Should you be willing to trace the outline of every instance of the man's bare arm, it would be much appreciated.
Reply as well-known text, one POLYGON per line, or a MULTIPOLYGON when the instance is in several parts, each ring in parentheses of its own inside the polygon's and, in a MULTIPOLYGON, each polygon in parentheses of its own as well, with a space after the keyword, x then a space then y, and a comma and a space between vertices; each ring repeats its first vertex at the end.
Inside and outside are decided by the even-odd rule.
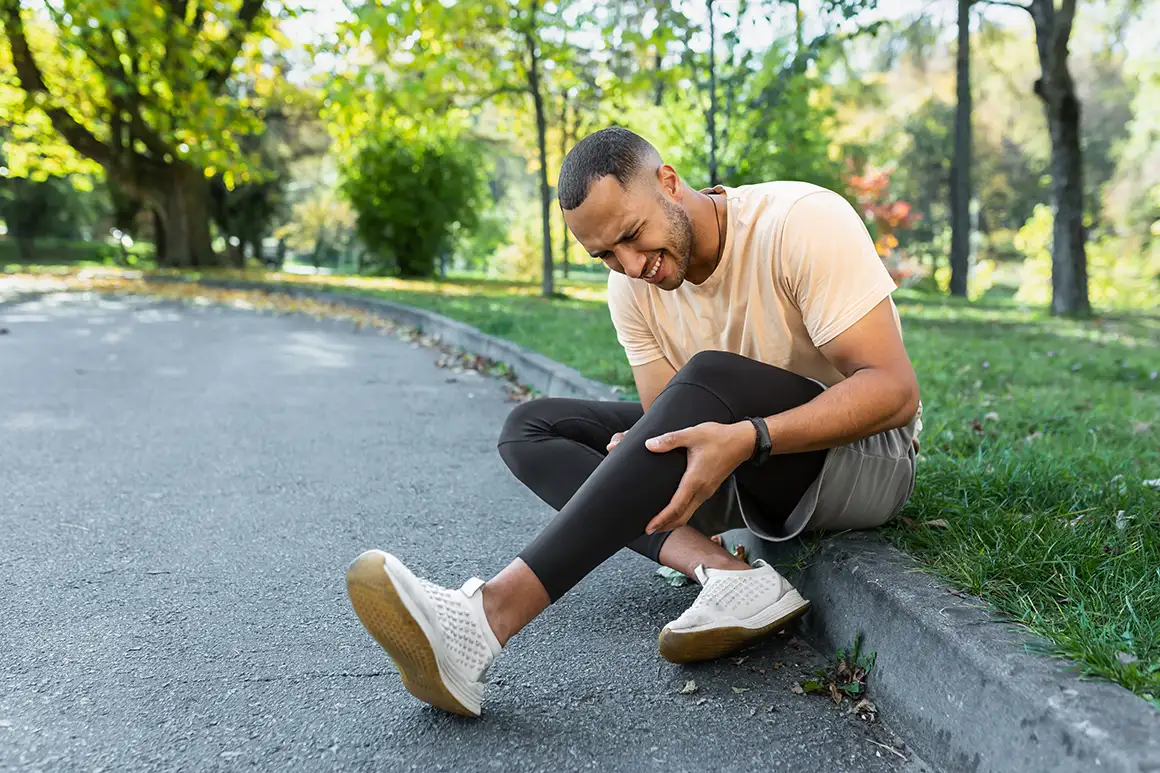
POLYGON ((677 372, 667 359, 663 357, 640 366, 633 368, 634 379, 644 410, 647 411, 651 405, 671 380, 677 372))
POLYGON ((767 417, 774 454, 811 451, 844 445, 887 430, 906 426, 916 414, 919 402, 919 389, 917 379, 894 319, 889 299, 885 299, 867 315, 832 341, 820 348, 823 354, 846 378, 808 403, 785 412, 767 417))

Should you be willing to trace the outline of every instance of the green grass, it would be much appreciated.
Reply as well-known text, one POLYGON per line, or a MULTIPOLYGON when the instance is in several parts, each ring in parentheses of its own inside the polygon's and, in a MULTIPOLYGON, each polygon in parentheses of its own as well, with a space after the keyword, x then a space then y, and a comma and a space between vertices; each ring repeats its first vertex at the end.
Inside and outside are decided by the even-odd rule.
MULTIPOLYGON (((1111 678, 1160 706, 1160 491, 1143 483, 1160 476, 1160 317, 1140 314, 1084 322, 1052 318, 1001 299, 971 304, 901 291, 897 295, 908 348, 919 375, 925 409, 917 490, 901 517, 881 531, 953 585, 984 598, 1005 615, 1047 639, 1050 652, 1077 660, 1086 673, 1111 678), (922 526, 935 518, 946 521, 946 529, 922 526)), ((280 280, 337 285, 430 309, 509 339, 577 368, 584 375, 636 392, 608 316, 601 285, 583 281, 562 284, 566 299, 542 300, 534 283, 458 280, 429 282, 279 275, 280 280)))

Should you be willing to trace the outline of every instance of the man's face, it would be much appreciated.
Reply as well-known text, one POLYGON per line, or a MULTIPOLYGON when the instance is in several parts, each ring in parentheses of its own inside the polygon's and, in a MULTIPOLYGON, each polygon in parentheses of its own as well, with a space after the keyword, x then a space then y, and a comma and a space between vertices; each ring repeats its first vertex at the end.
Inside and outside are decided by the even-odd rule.
POLYGON ((610 269, 656 285, 665 290, 674 290, 682 284, 688 270, 693 242, 693 225, 682 207, 664 195, 655 179, 645 179, 623 190, 614 176, 606 176, 593 183, 583 204, 578 208, 564 212, 565 223, 590 254, 603 260, 610 269))

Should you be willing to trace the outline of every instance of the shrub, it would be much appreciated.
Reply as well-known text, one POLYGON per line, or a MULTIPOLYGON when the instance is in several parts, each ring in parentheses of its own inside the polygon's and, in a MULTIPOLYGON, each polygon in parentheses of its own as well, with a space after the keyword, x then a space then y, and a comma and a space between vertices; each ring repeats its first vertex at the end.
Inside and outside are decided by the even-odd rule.
POLYGON ((406 134, 386 128, 365 139, 349 162, 343 166, 341 189, 355 210, 358 235, 374 257, 369 260, 368 269, 375 273, 395 273, 404 277, 432 276, 440 258, 452 249, 454 238, 472 230, 478 222, 477 208, 482 198, 484 179, 470 143, 448 135, 420 131, 406 134))

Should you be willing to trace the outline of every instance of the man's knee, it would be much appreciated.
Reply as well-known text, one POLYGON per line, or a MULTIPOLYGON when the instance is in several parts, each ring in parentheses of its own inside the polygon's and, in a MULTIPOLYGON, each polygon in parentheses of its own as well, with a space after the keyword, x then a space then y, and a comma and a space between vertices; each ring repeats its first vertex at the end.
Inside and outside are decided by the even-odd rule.
POLYGON ((723 351, 709 350, 698 352, 691 357, 672 380, 676 383, 688 383, 710 388, 726 385, 738 378, 739 370, 755 362, 741 355, 723 351))

